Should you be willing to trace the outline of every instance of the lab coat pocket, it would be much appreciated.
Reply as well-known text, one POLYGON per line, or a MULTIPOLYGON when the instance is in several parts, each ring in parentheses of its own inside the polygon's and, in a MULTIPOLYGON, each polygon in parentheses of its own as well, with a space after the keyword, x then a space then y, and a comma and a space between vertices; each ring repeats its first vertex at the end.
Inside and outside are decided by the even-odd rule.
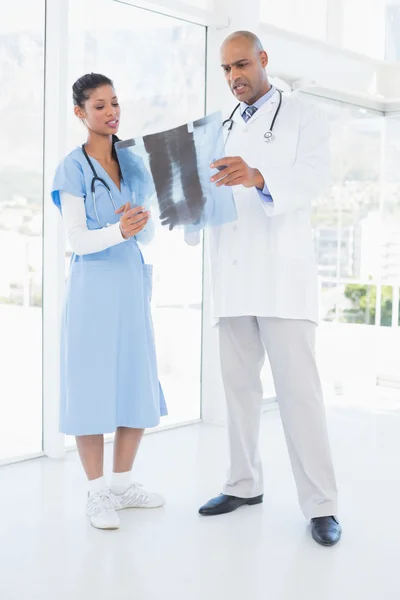
POLYGON ((314 255, 314 244, 312 236, 311 229, 307 215, 298 211, 285 215, 278 216, 273 219, 273 229, 271 233, 271 238, 272 246, 279 255, 299 260, 308 260, 314 255))
POLYGON ((150 303, 152 299, 153 283, 153 266, 148 264, 143 264, 143 282, 144 296, 146 300, 150 303))

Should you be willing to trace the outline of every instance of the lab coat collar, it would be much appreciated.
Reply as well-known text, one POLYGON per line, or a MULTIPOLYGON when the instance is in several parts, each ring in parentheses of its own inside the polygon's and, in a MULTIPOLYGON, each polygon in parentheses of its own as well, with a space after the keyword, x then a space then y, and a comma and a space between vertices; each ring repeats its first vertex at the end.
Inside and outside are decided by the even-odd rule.
POLYGON ((277 108, 279 101, 279 94, 277 90, 270 99, 259 109, 255 112, 249 121, 245 123, 240 113, 240 108, 237 109, 233 117, 234 122, 239 125, 248 126, 253 123, 259 118, 263 116, 267 115, 272 112, 277 108))

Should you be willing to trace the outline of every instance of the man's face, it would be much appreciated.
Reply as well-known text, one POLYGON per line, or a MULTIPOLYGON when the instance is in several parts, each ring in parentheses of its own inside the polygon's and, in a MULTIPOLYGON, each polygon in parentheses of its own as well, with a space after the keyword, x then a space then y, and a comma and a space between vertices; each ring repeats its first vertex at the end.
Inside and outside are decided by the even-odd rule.
POLYGON ((225 76, 227 82, 237 99, 251 105, 267 92, 268 88, 268 82, 265 69, 268 63, 268 56, 264 51, 260 52, 255 50, 250 41, 245 38, 237 38, 224 43, 221 49, 221 63, 225 76))

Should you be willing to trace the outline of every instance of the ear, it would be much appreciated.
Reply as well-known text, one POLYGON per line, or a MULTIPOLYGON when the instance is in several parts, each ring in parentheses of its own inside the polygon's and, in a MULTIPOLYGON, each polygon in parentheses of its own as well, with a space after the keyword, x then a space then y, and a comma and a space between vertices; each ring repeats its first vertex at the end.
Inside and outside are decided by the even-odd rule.
POLYGON ((75 106, 74 108, 74 112, 75 116, 82 120, 85 118, 85 114, 84 112, 79 106, 75 106))
POLYGON ((264 51, 263 50, 260 54, 260 59, 262 67, 265 68, 267 67, 269 61, 268 54, 264 51))

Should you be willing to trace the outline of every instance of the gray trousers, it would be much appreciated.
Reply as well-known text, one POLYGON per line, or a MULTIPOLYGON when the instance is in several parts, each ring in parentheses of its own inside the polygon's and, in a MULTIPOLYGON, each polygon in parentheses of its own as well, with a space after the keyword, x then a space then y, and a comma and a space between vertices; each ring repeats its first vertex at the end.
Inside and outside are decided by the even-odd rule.
POLYGON ((263 393, 260 374, 267 353, 270 363, 281 416, 301 508, 307 519, 337 514, 337 489, 329 444, 323 396, 315 356, 315 324, 309 321, 272 318, 239 317, 220 319, 219 326, 220 360, 227 404, 230 458, 228 480, 223 490, 225 494, 246 498, 263 494, 263 475, 258 446, 262 398, 263 393))

